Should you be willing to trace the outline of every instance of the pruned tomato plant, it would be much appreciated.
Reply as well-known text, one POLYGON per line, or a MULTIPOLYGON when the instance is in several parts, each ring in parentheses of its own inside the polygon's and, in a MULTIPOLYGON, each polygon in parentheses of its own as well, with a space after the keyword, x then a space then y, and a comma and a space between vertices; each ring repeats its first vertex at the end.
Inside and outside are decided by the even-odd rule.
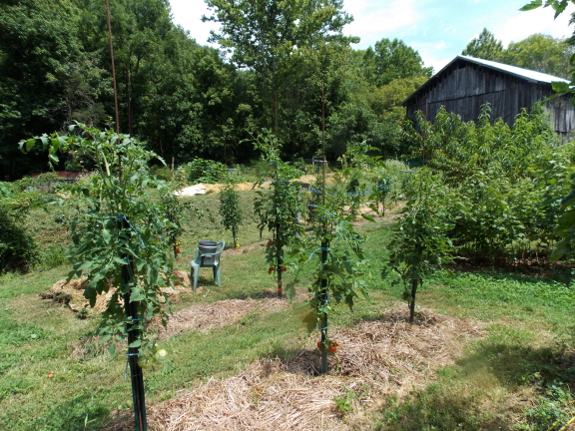
MULTIPOLYGON (((292 181, 300 176, 301 171, 281 160, 280 155, 281 142, 272 134, 266 130, 255 140, 254 146, 262 152, 262 158, 272 166, 272 177, 269 187, 258 191, 254 206, 254 210, 260 220, 258 225, 261 235, 266 228, 270 233, 271 237, 266 246, 266 261, 270 268, 278 269, 276 271, 270 270, 269 273, 275 272, 278 296, 283 297, 283 289, 282 278, 285 266, 285 248, 296 243, 302 236, 304 232, 303 227, 299 221, 301 214, 305 209, 299 196, 299 186, 297 182, 292 181)), ((263 184, 266 178, 262 178, 258 184, 263 184)))
POLYGON ((238 192, 237 192, 233 183, 227 183, 220 192, 219 197, 220 204, 219 209, 219 213, 222 219, 222 223, 225 229, 231 230, 234 247, 239 249, 239 244, 237 236, 240 224, 241 226, 243 219, 242 209, 240 205, 238 192))
MULTIPOLYGON (((160 315, 165 323, 170 302, 160 288, 173 282, 172 263, 166 252, 173 243, 168 239, 178 228, 165 211, 160 199, 150 199, 150 190, 155 190, 161 195, 171 192, 165 182, 153 179, 149 174, 148 161, 158 157, 155 153, 145 150, 141 142, 127 136, 79 124, 70 128, 70 133, 63 136, 56 134, 43 136, 20 142, 21 149, 27 153, 38 143, 48 150, 51 163, 58 163, 58 153, 70 153, 92 159, 99 174, 93 176, 90 185, 77 185, 71 188, 72 199, 68 201, 75 207, 75 215, 70 227, 72 242, 66 253, 73 267, 67 278, 84 276, 88 278, 84 293, 91 306, 95 305, 97 296, 116 288, 103 315, 105 320, 99 331, 106 341, 113 338, 120 340, 127 334, 129 327, 137 326, 141 330, 145 329, 144 320, 137 323, 126 321, 126 315, 122 307, 122 301, 128 297, 130 302, 138 303, 138 314, 149 319, 155 315, 160 315), (122 280, 122 270, 129 269, 130 281, 122 280)), ((140 345, 147 340, 144 331, 141 338, 133 344, 140 345)))
POLYGON ((83 293, 93 308, 99 295, 113 292, 103 314, 98 333, 104 343, 109 342, 109 350, 112 355, 115 349, 114 341, 128 341, 128 357, 131 369, 134 404, 139 423, 146 424, 143 379, 140 364, 147 364, 166 355, 154 354, 158 352, 149 323, 153 316, 159 316, 163 324, 167 323, 170 301, 160 288, 173 284, 172 263, 168 253, 180 228, 175 222, 177 210, 172 206, 178 203, 170 200, 167 207, 159 197, 171 193, 166 183, 151 178, 147 163, 158 156, 131 137, 79 124, 71 127, 67 135, 45 135, 20 142, 20 148, 25 152, 31 151, 38 143, 49 152, 50 163, 58 163, 60 152, 90 158, 97 171, 88 185, 76 185, 71 188, 71 198, 67 202, 75 207, 75 214, 70 226, 71 244, 66 251, 72 267, 67 279, 84 276, 88 279, 83 293), (160 195, 156 198, 149 198, 156 193, 160 195), (169 207, 174 213, 165 212, 169 207))

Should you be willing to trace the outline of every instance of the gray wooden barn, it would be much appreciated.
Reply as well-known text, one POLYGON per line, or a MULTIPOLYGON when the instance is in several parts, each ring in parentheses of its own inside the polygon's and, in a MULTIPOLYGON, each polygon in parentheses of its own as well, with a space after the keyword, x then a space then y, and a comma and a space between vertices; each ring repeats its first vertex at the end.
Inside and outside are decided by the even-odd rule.
MULTIPOLYGON (((407 108, 407 115, 413 119, 416 111, 421 111, 428 120, 433 120, 442 104, 448 111, 456 113, 465 121, 474 121, 478 118, 481 105, 490 102, 492 110, 492 119, 501 118, 511 126, 522 108, 529 108, 536 102, 544 99, 554 94, 551 83, 557 81, 569 82, 567 80, 538 72, 491 61, 465 56, 458 56, 432 77, 401 104, 407 108)), ((549 113, 556 132, 564 137, 568 136, 575 127, 575 109, 572 95, 565 95, 551 100, 544 105, 549 113)))

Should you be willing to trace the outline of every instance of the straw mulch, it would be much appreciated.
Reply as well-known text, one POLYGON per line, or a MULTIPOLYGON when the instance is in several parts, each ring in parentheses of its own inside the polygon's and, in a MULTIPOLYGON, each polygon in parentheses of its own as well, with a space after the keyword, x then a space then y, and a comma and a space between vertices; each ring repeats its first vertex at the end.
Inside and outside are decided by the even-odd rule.
MULTIPOLYGON (((116 289, 111 287, 107 293, 97 296, 94 308, 89 308, 89 302, 84 296, 84 288, 87 282, 87 278, 83 277, 79 279, 72 279, 67 284, 65 279, 57 282, 52 286, 47 294, 41 295, 43 299, 52 299, 68 306, 73 312, 77 312, 82 309, 86 308, 94 312, 100 313, 106 309, 109 302, 116 289)), ((174 288, 162 288, 161 290, 169 296, 176 296, 190 289, 190 282, 188 273, 181 271, 174 271, 174 275, 179 279, 174 288)))
POLYGON ((202 304, 178 311, 171 315, 166 328, 159 325, 159 338, 168 338, 186 331, 197 330, 204 332, 219 327, 236 323, 250 313, 255 312, 267 313, 281 310, 289 307, 289 304, 284 300, 277 298, 264 298, 260 300, 247 299, 245 300, 238 299, 221 301, 209 304, 202 304))
MULTIPOLYGON (((482 330, 474 324, 424 310, 419 314, 415 325, 407 324, 407 310, 403 307, 386 311, 381 319, 362 323, 352 328, 329 328, 332 339, 340 342, 337 354, 330 356, 330 375, 318 376, 319 352, 315 346, 318 336, 310 337, 304 347, 288 359, 258 359, 237 376, 219 379, 214 378, 189 390, 180 393, 176 398, 148 407, 148 421, 152 430, 161 431, 288 430, 346 430, 367 428, 370 423, 369 414, 382 406, 386 397, 393 395, 401 397, 408 394, 416 387, 422 387, 434 378, 434 370, 453 363, 461 354, 465 341, 483 336, 482 330), (344 397, 352 391, 354 395, 349 398, 354 410, 343 417, 333 397, 344 397)), ((130 419, 126 416, 107 429, 107 431, 130 430, 130 419)))

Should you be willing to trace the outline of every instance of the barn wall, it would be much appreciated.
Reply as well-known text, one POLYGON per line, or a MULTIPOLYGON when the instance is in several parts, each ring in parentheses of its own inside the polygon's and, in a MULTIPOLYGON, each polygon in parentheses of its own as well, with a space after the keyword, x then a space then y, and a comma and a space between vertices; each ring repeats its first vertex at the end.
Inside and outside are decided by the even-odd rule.
MULTIPOLYGON (((528 82, 524 79, 469 62, 461 61, 456 62, 439 76, 435 78, 432 84, 424 88, 407 102, 407 115, 413 118, 416 111, 421 111, 428 119, 433 120, 442 105, 446 107, 447 111, 456 113, 461 116, 464 121, 474 121, 478 118, 481 106, 486 103, 490 103, 492 111, 492 119, 501 118, 512 127, 515 118, 520 112, 523 107, 530 107, 536 102, 550 96, 553 92, 550 84, 528 82)), ((550 112, 556 132, 564 136, 575 128, 575 109, 572 103, 572 96, 563 96, 546 103, 546 109, 550 112)))

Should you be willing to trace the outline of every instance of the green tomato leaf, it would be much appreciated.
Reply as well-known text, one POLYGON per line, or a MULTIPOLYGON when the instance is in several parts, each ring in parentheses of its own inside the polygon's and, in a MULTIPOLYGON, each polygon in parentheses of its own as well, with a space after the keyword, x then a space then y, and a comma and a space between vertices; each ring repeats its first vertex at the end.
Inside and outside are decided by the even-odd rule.
POLYGON ((128 345, 129 348, 136 348, 141 346, 142 344, 142 340, 138 339, 128 345))
POLYGON ((311 312, 304 316, 303 321, 305 323, 308 333, 312 332, 316 329, 317 325, 317 318, 315 312, 311 312))

